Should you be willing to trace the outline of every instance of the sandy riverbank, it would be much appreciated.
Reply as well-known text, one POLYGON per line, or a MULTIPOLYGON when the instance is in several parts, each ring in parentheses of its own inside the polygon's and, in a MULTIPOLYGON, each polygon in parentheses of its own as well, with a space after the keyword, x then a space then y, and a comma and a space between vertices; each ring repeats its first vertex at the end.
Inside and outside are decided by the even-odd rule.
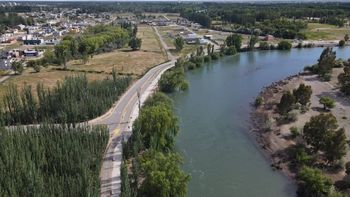
MULTIPOLYGON (((342 68, 335 68, 333 71, 332 80, 328 82, 321 81, 316 75, 299 74, 274 83, 262 90, 259 95, 264 99, 264 103, 260 106, 253 110, 252 115, 254 126, 253 132, 256 137, 258 144, 271 156, 271 166, 275 169, 280 170, 288 176, 294 178, 296 173, 289 169, 290 161, 287 152, 289 148, 296 144, 295 140, 291 136, 290 128, 295 127, 301 130, 306 122, 313 116, 317 115, 323 112, 323 107, 319 102, 320 96, 327 96, 333 98, 335 101, 335 108, 330 110, 337 119, 339 126, 345 128, 347 138, 350 139, 350 123, 348 119, 350 116, 350 100, 340 93, 337 81, 338 74, 342 72, 342 68), (311 86, 313 92, 311 98, 311 104, 308 111, 303 113, 299 110, 292 110, 297 116, 297 120, 293 122, 285 124, 278 124, 278 120, 281 116, 276 111, 276 106, 285 91, 291 91, 296 88, 298 88, 301 83, 311 86)), ((325 172, 335 181, 342 179, 345 175, 345 171, 325 172)), ((350 155, 349 152, 343 159, 344 163, 350 160, 350 155)))

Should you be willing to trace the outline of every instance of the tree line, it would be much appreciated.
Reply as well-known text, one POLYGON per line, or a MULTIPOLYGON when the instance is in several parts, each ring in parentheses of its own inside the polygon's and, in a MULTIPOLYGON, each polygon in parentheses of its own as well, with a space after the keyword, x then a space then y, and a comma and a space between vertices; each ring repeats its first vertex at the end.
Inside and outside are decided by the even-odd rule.
POLYGON ((175 145, 175 138, 179 131, 178 120, 174 113, 171 99, 162 93, 157 92, 146 101, 140 112, 139 116, 133 125, 133 132, 127 143, 123 143, 123 156, 124 160, 121 169, 121 197, 142 196, 166 197, 177 196, 182 197, 186 196, 188 183, 190 178, 186 173, 181 170, 182 158, 174 149, 175 145))
POLYGON ((98 25, 89 27, 82 35, 72 36, 65 36, 59 44, 55 46, 53 52, 52 50, 48 50, 44 53, 44 57, 38 60, 32 60, 28 62, 28 66, 33 67, 37 72, 40 71, 40 66, 46 66, 50 64, 63 65, 64 69, 67 69, 67 62, 71 60, 78 59, 85 63, 96 54, 113 51, 113 50, 121 48, 128 44, 133 50, 137 50, 141 48, 142 40, 136 37, 137 31, 137 26, 132 24, 128 22, 124 22, 118 25, 98 25))
POLYGON ((6 13, 6 11, 4 12, 0 12, 0 34, 4 33, 8 28, 12 28, 16 26, 21 24, 24 25, 33 25, 34 23, 34 22, 33 18, 29 17, 26 18, 18 15, 19 14, 13 13, 6 13))
POLYGON ((86 126, 74 127, 71 125, 55 125, 43 124, 38 127, 17 127, 9 129, 0 128, 0 169, 1 173, 0 180, 0 196, 51 196, 100 196, 100 184, 99 175, 102 163, 102 156, 109 138, 108 130, 104 127, 92 127, 86 126))
POLYGON ((118 98, 126 89, 129 85, 132 77, 118 77, 114 70, 112 78, 107 77, 104 80, 88 82, 86 75, 68 76, 62 82, 58 82, 56 87, 51 89, 45 88, 41 82, 37 84, 36 92, 33 92, 31 86, 25 85, 21 91, 14 85, 10 85, 6 93, 1 101, 0 110, 0 122, 4 125, 27 124, 46 122, 46 121, 56 123, 75 123, 85 121, 97 117, 107 111, 118 98))

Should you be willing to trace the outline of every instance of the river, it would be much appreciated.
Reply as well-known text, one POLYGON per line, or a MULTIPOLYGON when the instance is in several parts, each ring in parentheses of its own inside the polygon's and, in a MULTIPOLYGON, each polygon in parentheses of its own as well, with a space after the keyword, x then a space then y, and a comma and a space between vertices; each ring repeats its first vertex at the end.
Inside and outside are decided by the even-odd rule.
MULTIPOLYGON (((190 84, 189 91, 175 93, 171 95, 174 101, 176 112, 180 120, 180 133, 177 139, 177 148, 184 158, 183 169, 191 175, 188 191, 188 197, 294 197, 296 188, 293 182, 279 172, 273 171, 270 167, 270 163, 256 145, 253 138, 248 135, 251 125, 249 116, 251 109, 250 104, 258 94, 264 86, 268 86, 273 82, 302 71, 305 65, 310 65, 316 63, 323 49, 318 47, 310 49, 293 49, 289 51, 261 51, 242 53, 235 56, 225 57, 202 66, 202 68, 187 72, 186 76, 190 84)), ((350 47, 337 50, 337 57, 350 58, 350 47)))

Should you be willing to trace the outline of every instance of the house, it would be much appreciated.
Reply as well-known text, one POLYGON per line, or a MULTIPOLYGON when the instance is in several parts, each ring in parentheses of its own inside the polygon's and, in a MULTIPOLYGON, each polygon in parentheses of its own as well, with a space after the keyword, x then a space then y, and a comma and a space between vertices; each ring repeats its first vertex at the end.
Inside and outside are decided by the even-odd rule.
POLYGON ((270 35, 266 35, 264 38, 265 41, 270 41, 274 40, 274 36, 270 35))
POLYGON ((11 60, 9 59, 0 59, 0 70, 10 70, 11 68, 11 60))
POLYGON ((199 40, 199 39, 196 34, 188 34, 184 36, 183 37, 183 38, 187 44, 196 44, 199 40))
POLYGON ((22 36, 23 44, 26 45, 39 45, 43 43, 45 41, 42 39, 40 39, 29 34, 27 35, 23 37, 22 36))
POLYGON ((8 56, 7 52, 0 52, 0 70, 7 70, 11 69, 11 58, 12 57, 8 56))
POLYGON ((56 45, 61 41, 58 39, 48 39, 50 40, 45 40, 44 43, 46 45, 56 45))
POLYGON ((24 50, 23 53, 25 57, 37 57, 41 54, 43 53, 36 50, 27 49, 29 50, 24 50))
POLYGON ((208 35, 204 35, 203 38, 211 40, 213 37, 213 35, 206 34, 208 35))

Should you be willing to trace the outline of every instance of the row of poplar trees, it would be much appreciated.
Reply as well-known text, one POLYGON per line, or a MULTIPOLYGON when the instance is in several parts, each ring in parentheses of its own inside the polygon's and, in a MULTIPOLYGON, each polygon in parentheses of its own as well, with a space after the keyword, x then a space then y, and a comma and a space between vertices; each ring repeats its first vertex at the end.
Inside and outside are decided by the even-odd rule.
POLYGON ((3 125, 8 125, 29 124, 45 122, 60 123, 71 123, 82 122, 97 117, 107 111, 118 98, 126 89, 129 85, 132 77, 118 77, 114 70, 112 78, 105 78, 104 80, 98 81, 88 82, 86 75, 68 76, 62 82, 58 82, 57 86, 52 89, 44 88, 43 84, 38 84, 35 93, 29 85, 24 86, 23 90, 19 90, 15 85, 10 85, 7 92, 1 101, 0 110, 0 123, 3 125))
POLYGON ((0 196, 10 196, 14 197, 25 196, 29 197, 33 196, 99 196, 100 186, 99 174, 102 163, 102 155, 108 141, 108 130, 104 127, 91 127, 87 126, 75 127, 71 125, 52 125, 44 124, 39 127, 15 127, 11 129, 0 128, 0 196))

